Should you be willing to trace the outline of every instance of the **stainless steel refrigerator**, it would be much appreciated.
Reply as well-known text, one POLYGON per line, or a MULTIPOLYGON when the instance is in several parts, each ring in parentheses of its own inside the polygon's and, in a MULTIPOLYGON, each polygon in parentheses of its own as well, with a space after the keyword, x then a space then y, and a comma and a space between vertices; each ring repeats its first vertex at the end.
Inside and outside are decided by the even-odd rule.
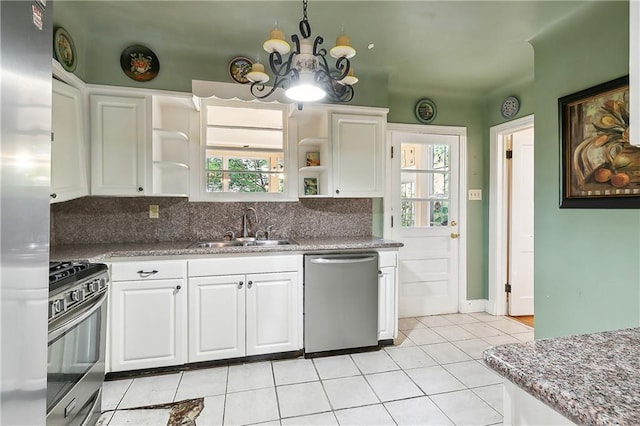
POLYGON ((46 412, 48 264, 49 252, 49 209, 51 112, 52 0, 14 1, 1 0, 0 5, 0 335, 0 425, 45 424, 46 412))

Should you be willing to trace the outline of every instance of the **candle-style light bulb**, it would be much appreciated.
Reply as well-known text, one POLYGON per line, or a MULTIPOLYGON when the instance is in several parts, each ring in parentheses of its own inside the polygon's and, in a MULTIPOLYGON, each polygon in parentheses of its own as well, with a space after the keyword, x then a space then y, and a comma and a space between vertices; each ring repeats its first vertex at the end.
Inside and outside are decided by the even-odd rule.
POLYGON ((268 53, 277 52, 283 55, 290 51, 290 46, 285 40, 284 34, 278 27, 276 19, 274 29, 270 32, 268 40, 265 41, 263 45, 264 50, 268 52, 268 53))

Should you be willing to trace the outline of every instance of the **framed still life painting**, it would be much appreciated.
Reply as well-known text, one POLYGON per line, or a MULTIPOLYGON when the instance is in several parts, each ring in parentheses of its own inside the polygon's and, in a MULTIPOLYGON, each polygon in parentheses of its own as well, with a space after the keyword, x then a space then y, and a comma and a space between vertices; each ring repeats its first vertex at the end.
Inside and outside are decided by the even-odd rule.
POLYGON ((559 99, 561 142, 561 208, 640 208, 640 148, 631 144, 629 138, 629 78, 625 76, 559 99))

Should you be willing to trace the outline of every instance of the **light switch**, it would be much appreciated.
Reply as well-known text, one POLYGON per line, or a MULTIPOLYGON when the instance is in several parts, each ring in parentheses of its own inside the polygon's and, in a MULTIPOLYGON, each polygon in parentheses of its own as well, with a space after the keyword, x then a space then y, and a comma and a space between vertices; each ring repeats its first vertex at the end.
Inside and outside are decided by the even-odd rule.
POLYGON ((468 192, 468 200, 472 201, 473 200, 482 200, 482 190, 480 189, 470 189, 468 192))
POLYGON ((149 218, 155 219, 159 218, 159 205, 149 205, 149 218))

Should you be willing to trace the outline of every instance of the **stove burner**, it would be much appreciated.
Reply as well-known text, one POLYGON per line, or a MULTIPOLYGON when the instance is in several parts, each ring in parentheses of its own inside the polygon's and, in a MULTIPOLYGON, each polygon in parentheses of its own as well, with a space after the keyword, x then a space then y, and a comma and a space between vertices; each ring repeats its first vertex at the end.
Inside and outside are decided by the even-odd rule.
POLYGON ((71 261, 59 261, 55 262, 50 262, 49 275, 49 321, 50 321, 81 305, 87 300, 102 292, 106 291, 109 279, 108 274, 108 269, 106 265, 98 263, 77 262, 71 261))

